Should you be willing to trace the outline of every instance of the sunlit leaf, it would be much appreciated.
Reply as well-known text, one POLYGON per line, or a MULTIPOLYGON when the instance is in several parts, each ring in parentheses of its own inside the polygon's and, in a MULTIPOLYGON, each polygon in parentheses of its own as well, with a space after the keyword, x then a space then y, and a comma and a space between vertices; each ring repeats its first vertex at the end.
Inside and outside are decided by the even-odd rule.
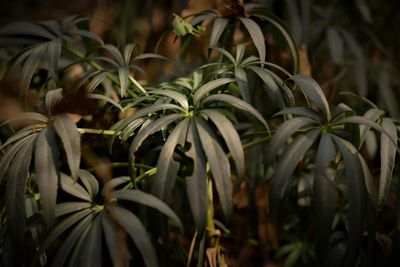
POLYGON ((217 44, 219 39, 226 27, 228 23, 228 19, 222 18, 219 17, 214 20, 214 22, 210 38, 209 47, 215 47, 217 44))

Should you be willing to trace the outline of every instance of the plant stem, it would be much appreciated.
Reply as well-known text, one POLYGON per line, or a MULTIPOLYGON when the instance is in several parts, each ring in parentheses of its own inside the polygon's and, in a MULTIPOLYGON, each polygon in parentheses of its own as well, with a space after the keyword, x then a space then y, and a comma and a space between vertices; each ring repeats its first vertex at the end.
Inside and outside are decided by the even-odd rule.
POLYGON ((85 128, 78 128, 78 131, 82 134, 95 134, 108 135, 112 135, 116 134, 116 131, 112 130, 95 129, 85 128))
POLYGON ((208 198, 207 219, 207 223, 206 227, 207 233, 208 242, 210 247, 215 247, 216 244, 215 235, 214 212, 213 199, 213 186, 211 177, 207 176, 207 192, 208 198))

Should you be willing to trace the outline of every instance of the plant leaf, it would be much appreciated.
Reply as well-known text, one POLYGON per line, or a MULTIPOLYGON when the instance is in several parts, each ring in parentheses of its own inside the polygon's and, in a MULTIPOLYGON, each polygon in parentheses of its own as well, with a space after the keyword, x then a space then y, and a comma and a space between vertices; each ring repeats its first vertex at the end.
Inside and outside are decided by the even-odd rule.
POLYGON ((179 145, 184 146, 187 133, 188 129, 189 119, 184 119, 175 127, 162 147, 157 163, 157 172, 153 178, 152 189, 152 193, 161 199, 166 202, 170 202, 171 193, 174 186, 176 177, 179 169, 180 163, 174 160, 173 157, 176 146, 179 145))
POLYGON ((61 266, 66 266, 65 262, 67 261, 68 257, 73 249, 74 249, 77 242, 79 238, 87 228, 89 228, 92 221, 93 215, 89 215, 89 216, 84 217, 74 228, 68 235, 68 236, 64 241, 61 247, 58 249, 57 254, 52 263, 52 266, 56 267, 61 266))
POLYGON ((268 150, 269 152, 267 156, 267 160, 268 162, 272 162, 279 151, 283 146, 290 136, 294 134, 297 130, 307 125, 316 123, 314 121, 314 120, 304 117, 296 117, 285 122, 278 128, 276 132, 273 136, 269 144, 268 150))
POLYGON ((53 126, 61 140, 66 154, 69 167, 73 178, 76 179, 78 176, 81 155, 80 138, 78 130, 75 124, 69 116, 65 114, 60 114, 55 116, 54 117, 53 126))
POLYGON ((328 246, 329 239, 332 227, 332 223, 334 219, 337 199, 337 194, 334 185, 327 175, 327 170, 329 163, 335 161, 336 151, 333 141, 329 134, 323 133, 320 140, 316 157, 314 173, 314 199, 313 203, 315 215, 316 239, 316 248, 320 255, 322 262, 326 255, 328 246))
POLYGON ((278 214, 278 208, 280 199, 283 199, 285 193, 291 177, 297 165, 304 155, 314 142, 320 133, 320 129, 314 129, 309 132, 303 135, 298 136, 286 149, 279 162, 272 176, 271 183, 271 190, 270 201, 271 213, 273 214, 273 218, 276 219, 278 214))
POLYGON ((124 97, 125 94, 128 86, 128 82, 129 70, 127 66, 123 66, 119 68, 118 71, 119 78, 121 91, 120 92, 121 97, 124 97))
POLYGON ((244 152, 242 147, 240 138, 236 130, 233 125, 227 117, 219 112, 215 110, 209 109, 203 109, 201 112, 207 115, 209 119, 213 122, 222 136, 231 154, 235 164, 237 171, 239 177, 244 177, 245 168, 244 165, 244 152))
POLYGON ((164 89, 159 89, 157 90, 151 90, 147 93, 152 94, 154 94, 166 96, 174 100, 181 105, 183 109, 187 111, 189 109, 189 105, 186 97, 182 94, 181 93, 170 90, 164 89))
POLYGON ((54 129, 51 126, 41 131, 38 135, 35 147, 35 169, 40 196, 40 201, 45 221, 48 228, 53 224, 55 216, 55 212, 58 184, 58 169, 56 161, 59 157, 58 145, 54 129))
POLYGON ((309 77, 304 75, 298 74, 299 75, 294 75, 291 79, 296 82, 299 86, 304 92, 307 97, 320 109, 322 110, 324 114, 326 114, 328 120, 329 120, 331 116, 329 106, 325 96, 322 90, 316 81, 309 77))
POLYGON ((251 103, 251 98, 248 84, 247 75, 245 71, 241 68, 236 68, 235 71, 235 75, 236 81, 238 85, 240 90, 240 94, 245 101, 249 103, 251 103))
POLYGON ((339 137, 332 135, 333 139, 338 146, 344 160, 345 168, 346 181, 348 189, 348 197, 349 205, 348 218, 349 224, 348 245, 345 262, 344 266, 355 266, 357 258, 358 252, 361 246, 361 238, 363 230, 364 221, 366 214, 366 197, 365 190, 360 163, 357 157, 358 152, 351 143, 339 137))
POLYGON ((119 199, 127 200, 135 202, 155 209, 172 219, 175 225, 178 225, 179 229, 183 231, 183 225, 178 217, 167 204, 166 204, 156 197, 152 195, 139 190, 118 190, 113 192, 113 196, 119 199))
POLYGON ((45 101, 46 109, 50 115, 55 105, 57 105, 61 101, 63 93, 63 89, 62 88, 58 88, 58 89, 51 90, 46 93, 45 101))
POLYGON ((55 210, 55 216, 58 217, 71 213, 80 211, 84 209, 90 208, 93 205, 89 202, 63 202, 58 204, 57 203, 55 210))
POLYGON ((201 147, 201 142, 198 135, 194 121, 191 121, 188 132, 187 140, 191 145, 190 149, 185 153, 188 157, 192 158, 193 162, 193 171, 192 175, 186 178, 186 190, 191 210, 194 220, 199 232, 203 232, 206 226, 208 201, 207 196, 207 182, 206 163, 206 159, 203 151, 201 147))
POLYGON ((102 226, 101 219, 98 214, 92 221, 88 235, 85 240, 84 247, 79 256, 80 260, 80 266, 101 266, 102 256, 102 226))
POLYGON ((60 181, 62 190, 76 197, 86 201, 91 202, 91 197, 87 191, 80 185, 70 177, 62 173, 60 175, 60 181))
MULTIPOLYGON (((381 134, 380 144, 381 166, 379 188, 378 209, 382 208, 386 200, 391 183, 394 166, 395 164, 396 148, 391 142, 386 134, 381 134)), ((384 118, 382 121, 382 127, 388 133, 392 140, 397 140, 397 129, 395 125, 392 120, 388 118, 384 118)))
POLYGON ((266 53, 264 36, 262 31, 259 25, 253 20, 248 18, 240 17, 239 18, 239 19, 243 24, 249 33, 252 40, 258 51, 261 62, 264 62, 266 57, 266 53))
POLYGON ((93 94, 93 93, 88 95, 88 98, 100 100, 105 101, 111 104, 116 107, 122 112, 124 112, 122 106, 109 97, 99 94, 93 94))
POLYGON ((156 252, 153 247, 150 240, 146 230, 138 218, 134 214, 127 210, 127 209, 115 206, 116 207, 112 207, 112 213, 115 217, 119 224, 126 230, 127 234, 131 237, 135 244, 138 249, 142 255, 145 263, 147 267, 154 267, 159 266, 156 252))
POLYGON ((282 110, 274 115, 275 116, 290 114, 299 116, 303 116, 314 120, 316 124, 317 123, 320 123, 321 119, 317 113, 313 110, 305 107, 294 107, 290 108, 286 108, 282 110))
POLYGON ((210 38, 209 47, 210 48, 211 48, 216 46, 222 34, 228 23, 228 19, 227 19, 219 17, 215 19, 214 22, 210 38))
POLYGON ((181 118, 185 115, 181 114, 169 114, 171 115, 166 115, 152 122, 146 127, 141 130, 134 138, 131 144, 129 154, 129 161, 133 168, 133 165, 135 161, 135 153, 141 145, 146 138, 150 135, 151 135, 165 127, 171 123, 181 118))
POLYGON ((229 161, 226 156, 225 153, 216 140, 213 136, 212 130, 210 128, 203 119, 197 118, 195 120, 196 126, 200 139, 203 150, 207 158, 218 194, 221 203, 221 207, 224 213, 226 219, 230 218, 233 210, 232 197, 233 191, 233 187, 231 179, 231 174, 229 161))
POLYGON ((269 131, 270 130, 268 124, 260 113, 253 107, 249 104, 242 100, 236 97, 230 95, 224 94, 215 94, 217 95, 212 95, 205 98, 202 102, 202 104, 204 104, 210 102, 219 101, 224 102, 234 107, 249 113, 261 122, 268 130, 269 131))
POLYGON ((26 182, 28 177, 32 156, 33 149, 36 141, 37 134, 31 136, 27 142, 21 147, 11 163, 8 174, 8 178, 5 195, 6 199, 7 230, 9 235, 12 246, 22 263, 25 256, 25 240, 24 236, 25 230, 26 213, 25 206, 25 198, 26 182))
POLYGON ((96 178, 90 172, 86 170, 80 169, 78 174, 80 179, 85 187, 90 196, 93 198, 98 195, 99 189, 99 184, 96 178))
POLYGON ((230 78, 218 78, 220 79, 213 80, 203 85, 199 88, 197 90, 194 94, 193 97, 193 101, 195 105, 197 105, 201 99, 211 91, 222 86, 226 84, 234 81, 234 79, 230 78))

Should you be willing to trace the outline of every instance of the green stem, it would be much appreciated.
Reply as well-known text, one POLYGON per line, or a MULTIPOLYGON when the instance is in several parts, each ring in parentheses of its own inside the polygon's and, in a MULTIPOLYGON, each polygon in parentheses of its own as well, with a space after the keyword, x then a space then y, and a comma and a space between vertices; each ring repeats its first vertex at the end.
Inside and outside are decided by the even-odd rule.
POLYGON ((95 129, 85 128, 78 128, 78 131, 82 134, 95 134, 108 135, 112 135, 116 134, 116 131, 112 130, 95 129))

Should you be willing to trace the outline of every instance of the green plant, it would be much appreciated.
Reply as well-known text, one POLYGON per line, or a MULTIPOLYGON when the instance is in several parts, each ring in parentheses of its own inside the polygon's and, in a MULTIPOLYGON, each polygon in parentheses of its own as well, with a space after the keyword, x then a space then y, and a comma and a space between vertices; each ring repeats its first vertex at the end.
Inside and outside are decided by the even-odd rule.
MULTIPOLYGON (((168 265, 173 256, 188 267, 195 259, 198 266, 224 266, 230 260, 224 246, 232 236, 228 227, 234 211, 233 194, 244 180, 249 182, 249 204, 254 206, 256 186, 269 183, 269 210, 282 236, 280 249, 270 252, 275 259, 285 258, 285 266, 310 266, 330 264, 355 266, 366 261, 362 253, 374 245, 376 212, 383 207, 391 187, 397 147, 397 121, 385 116, 385 112, 365 98, 355 96, 358 106, 343 103, 331 106, 319 84, 310 77, 298 73, 300 61, 297 47, 284 22, 266 8, 252 4, 238 5, 233 15, 213 10, 193 15, 191 22, 176 15, 171 25, 182 40, 181 56, 186 55, 194 37, 199 38, 211 27, 208 54, 210 60, 184 73, 177 73, 175 78, 156 83, 139 79, 137 73, 145 73, 146 67, 140 60, 160 60, 168 62, 166 57, 152 53, 143 53, 137 44, 126 44, 123 48, 107 44, 88 30, 87 19, 68 17, 60 22, 14 23, 0 30, 0 41, 10 59, 3 78, 11 84, 19 76, 21 95, 26 111, 2 123, 8 140, 0 140, 0 170, 1 210, 0 253, 3 266, 47 265, 60 266, 97 266, 111 262, 115 266, 128 266, 130 261, 148 266, 168 265), (265 34, 267 30, 277 44, 283 38, 291 63, 287 70, 267 58, 265 34), (380 139, 380 169, 378 187, 363 150, 368 136, 380 139), (83 102, 78 118, 89 112, 96 116, 90 121, 74 121, 76 109, 66 104, 69 97, 83 102), (106 154, 111 162, 92 164, 83 146, 90 146, 99 154, 106 154), (79 79, 72 81, 65 77, 70 69, 78 65, 83 68, 79 79), (27 99, 32 90, 37 90, 40 100, 37 107, 29 107, 27 99), (315 230, 314 234, 295 234, 302 220, 307 221, 306 233, 315 230), (33 78, 42 70, 46 70, 45 77, 36 85, 33 78), (238 31, 244 35, 238 44, 234 42, 233 34, 238 31), (190 247, 184 247, 181 240, 193 236, 190 247), (95 170, 100 166, 108 168, 110 175, 95 170), (367 229, 368 247, 363 246, 363 234, 367 229), (246 158, 263 166, 246 165, 246 158), (102 254, 104 240, 109 254, 102 254), (252 54, 252 45, 257 51, 258 57, 252 54), (202 25, 205 20, 213 20, 211 24, 202 25), (214 191, 218 193, 219 201, 214 198, 214 191)), ((341 57, 331 46, 332 58, 338 62, 341 57)), ((255 222, 257 214, 252 210, 249 221, 255 222)))

